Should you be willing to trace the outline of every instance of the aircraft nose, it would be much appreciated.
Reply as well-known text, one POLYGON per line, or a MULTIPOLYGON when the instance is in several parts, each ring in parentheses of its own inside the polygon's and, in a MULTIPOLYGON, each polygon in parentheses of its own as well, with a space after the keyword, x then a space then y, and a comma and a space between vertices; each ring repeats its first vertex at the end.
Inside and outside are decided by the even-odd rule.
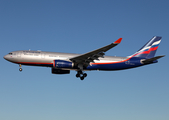
POLYGON ((6 60, 10 59, 9 58, 8 54, 7 56, 6 54, 3 58, 6 60))
POLYGON ((7 59, 7 55, 6 55, 2 58, 7 59))

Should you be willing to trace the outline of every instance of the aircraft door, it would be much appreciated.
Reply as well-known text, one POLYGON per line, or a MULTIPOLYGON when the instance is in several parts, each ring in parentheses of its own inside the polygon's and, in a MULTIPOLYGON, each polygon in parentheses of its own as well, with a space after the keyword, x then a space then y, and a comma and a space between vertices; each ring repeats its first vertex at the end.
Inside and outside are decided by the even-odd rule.
POLYGON ((17 57, 20 58, 21 56, 21 52, 18 52, 17 57))

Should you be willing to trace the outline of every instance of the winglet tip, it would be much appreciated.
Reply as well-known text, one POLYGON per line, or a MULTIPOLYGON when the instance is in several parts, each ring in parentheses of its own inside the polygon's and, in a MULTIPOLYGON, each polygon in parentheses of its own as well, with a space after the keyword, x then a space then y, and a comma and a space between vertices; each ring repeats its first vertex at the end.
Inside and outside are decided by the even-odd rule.
POLYGON ((122 41, 122 38, 120 38, 113 43, 118 44, 122 41))

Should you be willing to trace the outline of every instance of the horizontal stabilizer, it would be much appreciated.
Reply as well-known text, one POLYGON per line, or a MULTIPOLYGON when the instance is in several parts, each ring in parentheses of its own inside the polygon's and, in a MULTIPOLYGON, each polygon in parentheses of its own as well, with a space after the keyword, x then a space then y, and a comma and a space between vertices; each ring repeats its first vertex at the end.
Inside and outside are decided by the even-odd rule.
POLYGON ((151 63, 156 60, 165 56, 166 55, 161 55, 163 56, 158 56, 148 59, 143 60, 142 63, 147 64, 147 63, 151 63))

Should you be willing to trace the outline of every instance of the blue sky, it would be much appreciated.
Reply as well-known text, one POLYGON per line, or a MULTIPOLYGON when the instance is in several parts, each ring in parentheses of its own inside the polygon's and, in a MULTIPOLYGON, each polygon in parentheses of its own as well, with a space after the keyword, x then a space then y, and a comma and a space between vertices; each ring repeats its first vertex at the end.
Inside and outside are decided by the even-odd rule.
POLYGON ((97 120, 168 120, 169 118, 169 78, 168 76, 169 66, 168 62, 169 58, 168 50, 169 12, 168 1, 164 0, 155 0, 151 1, 143 0, 138 1, 114 0, 64 0, 60 1, 48 0, 31 0, 27 1, 17 0, 0 0, 0 42, 1 67, 0 84, 0 119, 3 120, 57 120, 97 120), (108 72, 102 71, 95 71, 87 72, 88 76, 83 82, 75 77, 76 72, 72 71, 70 75, 53 75, 50 68, 23 66, 23 72, 19 73, 19 66, 4 60, 3 56, 12 51, 21 50, 36 50, 60 52, 81 53, 85 53, 111 43, 121 37, 123 38, 121 44, 107 52, 106 55, 128 56, 134 53, 155 35, 163 37, 156 55, 167 55, 160 59, 159 63, 129 70, 108 72))

